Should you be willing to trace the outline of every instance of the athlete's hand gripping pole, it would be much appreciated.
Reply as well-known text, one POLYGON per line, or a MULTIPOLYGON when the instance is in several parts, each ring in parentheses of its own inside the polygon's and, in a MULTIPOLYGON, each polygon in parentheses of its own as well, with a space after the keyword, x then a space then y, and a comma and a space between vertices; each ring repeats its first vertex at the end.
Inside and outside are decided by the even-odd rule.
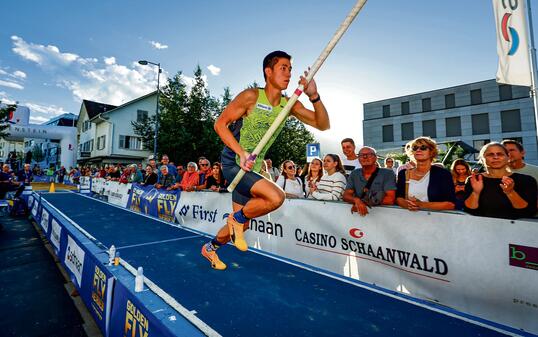
MULTIPOLYGON (((349 27, 366 2, 368 0, 358 0, 350 12, 340 26, 328 44, 308 72, 306 79, 307 83, 310 82, 319 69, 340 39, 349 27)), ((255 160, 256 156, 260 153, 275 132, 287 117, 292 107, 296 102, 298 98, 302 93, 304 89, 303 84, 298 87, 283 109, 276 118, 248 159, 251 160, 255 160)), ((240 170, 228 187, 228 191, 232 192, 245 174, 245 170, 240 170)))

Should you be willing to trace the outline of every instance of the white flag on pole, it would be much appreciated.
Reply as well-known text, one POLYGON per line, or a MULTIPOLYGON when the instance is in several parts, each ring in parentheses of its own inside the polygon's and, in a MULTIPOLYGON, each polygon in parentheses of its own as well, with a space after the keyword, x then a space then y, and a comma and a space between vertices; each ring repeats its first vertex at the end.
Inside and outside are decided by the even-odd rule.
POLYGON ((531 73, 528 43, 528 37, 526 15, 526 0, 492 0, 493 4, 496 23, 497 39, 497 50, 499 58, 499 63, 496 78, 498 83, 517 85, 531 86, 531 73))

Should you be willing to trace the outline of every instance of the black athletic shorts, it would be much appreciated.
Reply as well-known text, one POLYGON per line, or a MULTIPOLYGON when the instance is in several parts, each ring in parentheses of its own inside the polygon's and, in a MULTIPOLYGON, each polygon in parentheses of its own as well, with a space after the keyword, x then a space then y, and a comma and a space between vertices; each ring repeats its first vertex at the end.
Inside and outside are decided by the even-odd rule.
MULTIPOLYGON (((249 192, 254 184, 261 179, 265 179, 259 174, 251 171, 246 173, 243 177, 232 193, 232 198, 233 202, 244 205, 252 198, 252 194, 249 192)), ((235 164, 223 164, 223 173, 226 180, 231 183, 237 174, 241 169, 238 165, 234 163, 235 164)))

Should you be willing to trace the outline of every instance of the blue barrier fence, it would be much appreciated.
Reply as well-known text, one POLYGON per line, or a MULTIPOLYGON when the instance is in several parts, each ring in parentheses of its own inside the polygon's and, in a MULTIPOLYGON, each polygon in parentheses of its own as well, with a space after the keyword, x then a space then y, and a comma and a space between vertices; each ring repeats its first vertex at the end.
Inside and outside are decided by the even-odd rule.
POLYGON ((112 266, 108 264, 108 248, 88 234, 84 235, 84 230, 53 206, 34 192, 27 201, 33 217, 41 228, 43 233, 52 244, 55 254, 61 262, 101 331, 106 336, 147 336, 151 325, 151 336, 203 335, 186 320, 171 308, 160 298, 150 291, 139 293, 134 293, 134 276, 121 266, 112 266))

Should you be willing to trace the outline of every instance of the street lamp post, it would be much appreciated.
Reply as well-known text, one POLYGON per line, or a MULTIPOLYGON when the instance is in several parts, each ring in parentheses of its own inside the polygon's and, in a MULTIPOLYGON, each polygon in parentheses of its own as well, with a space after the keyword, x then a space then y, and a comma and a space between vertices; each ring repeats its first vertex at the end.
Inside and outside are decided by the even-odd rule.
POLYGON ((161 66, 160 68, 160 63, 155 63, 145 60, 141 60, 137 62, 142 65, 146 65, 149 64, 154 65, 158 67, 157 88, 157 93, 156 114, 155 124, 154 143, 154 147, 153 151, 154 159, 157 160, 157 142, 159 123, 159 106, 160 88, 159 84, 160 78, 160 74, 162 71, 161 66))

